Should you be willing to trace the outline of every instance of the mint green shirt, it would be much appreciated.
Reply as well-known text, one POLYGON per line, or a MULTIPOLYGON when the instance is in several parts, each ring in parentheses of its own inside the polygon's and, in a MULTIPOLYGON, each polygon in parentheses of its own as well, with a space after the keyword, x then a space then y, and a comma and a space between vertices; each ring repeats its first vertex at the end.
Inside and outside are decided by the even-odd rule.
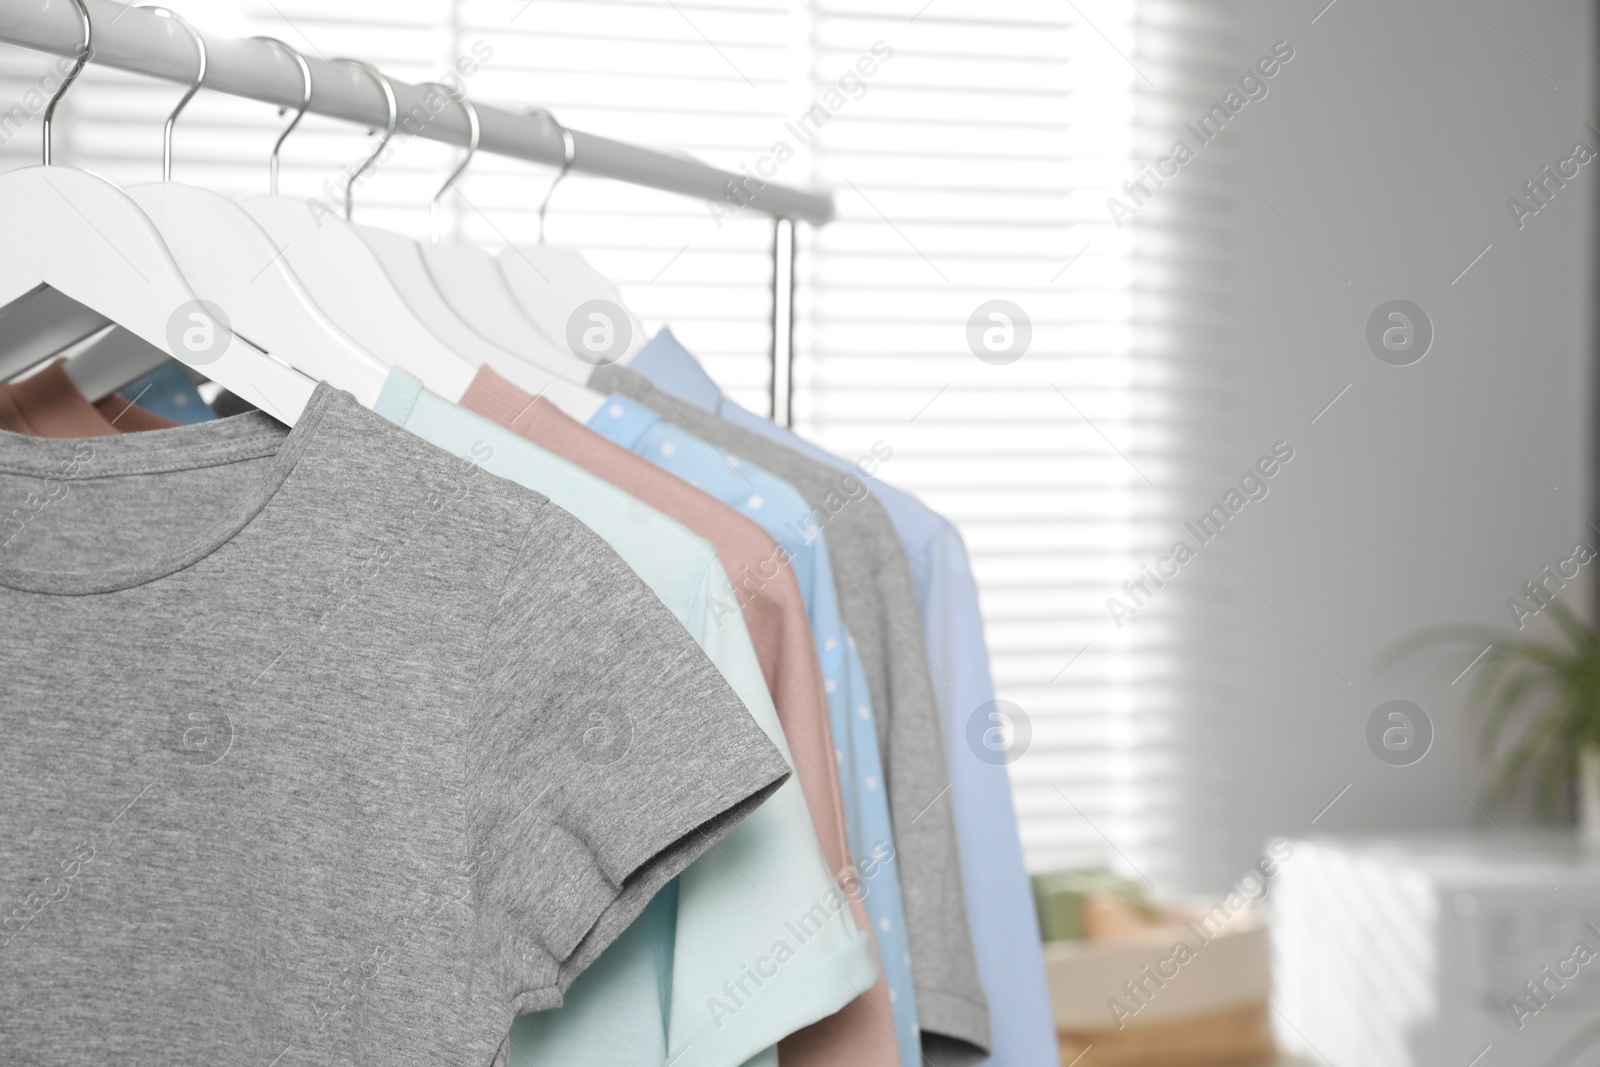
MULTIPOLYGON (((570 983, 561 1008, 518 1018, 511 1035, 512 1064, 533 1067, 565 1062, 610 1067, 735 1067, 752 1059, 774 1065, 778 1040, 840 1009, 878 980, 872 938, 856 928, 846 901, 830 874, 796 775, 713 849, 693 864, 596 960, 571 958, 562 965, 562 980, 570 983), (743 990, 736 1012, 708 1010, 714 1003, 730 1003, 729 987, 743 990)), ((395 368, 375 405, 375 411, 432 444, 548 497, 610 544, 693 636, 791 765, 790 753, 744 621, 737 614, 712 617, 709 602, 738 602, 713 547, 684 527, 610 484, 511 432, 426 391, 414 376, 395 368)))

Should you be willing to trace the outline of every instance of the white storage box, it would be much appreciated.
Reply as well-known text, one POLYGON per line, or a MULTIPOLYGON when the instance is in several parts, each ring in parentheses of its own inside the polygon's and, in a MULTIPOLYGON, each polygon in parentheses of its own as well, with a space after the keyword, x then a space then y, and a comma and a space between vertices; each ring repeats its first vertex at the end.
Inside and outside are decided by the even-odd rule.
POLYGON ((1511 829, 1512 842, 1494 832, 1393 838, 1312 838, 1294 842, 1293 859, 1283 865, 1273 888, 1273 962, 1279 1043, 1310 1062, 1346 1067, 1600 1067, 1600 856, 1584 853, 1572 836, 1511 829))

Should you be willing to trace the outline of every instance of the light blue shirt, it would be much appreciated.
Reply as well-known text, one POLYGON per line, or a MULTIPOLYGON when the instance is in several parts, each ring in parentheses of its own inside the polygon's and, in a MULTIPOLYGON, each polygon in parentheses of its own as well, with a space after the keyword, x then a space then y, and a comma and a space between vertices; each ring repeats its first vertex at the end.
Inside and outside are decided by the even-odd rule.
MULTIPOLYGON (((727 455, 633 400, 619 394, 609 396, 588 426, 732 507, 767 530, 787 554, 804 599, 823 673, 830 723, 837 749, 849 844, 882 958, 903 1067, 917 1067, 921 1062, 920 1037, 888 803, 864 669, 841 619, 825 537, 816 528, 810 509, 794 487, 756 465, 727 455)), ((751 578, 735 576, 740 585, 751 578)))
MULTIPOLYGON (((961 537, 949 522, 908 494, 875 479, 869 481, 870 490, 888 512, 908 556, 920 604, 927 655, 936 667, 935 686, 951 781, 951 797, 968 912, 980 977, 989 1002, 993 1067, 1032 1067, 1059 1062, 1035 909, 1023 861, 1007 768, 979 760, 968 745, 969 720, 995 697, 974 579, 961 537)), ((838 470, 859 473, 855 467, 726 398, 694 358, 668 330, 661 331, 628 365, 662 390, 838 470)))
MULTIPOLYGON (((844 894, 835 886, 797 777, 792 777, 710 851, 690 865, 567 990, 562 1008, 518 1017, 510 1035, 512 1065, 579 1063, 604 1067, 735 1067, 753 1059, 764 1067, 776 1067, 776 1041, 842 1008, 878 979, 870 938, 857 929, 844 894), (797 932, 796 916, 821 916, 797 932)), ((414 376, 395 368, 386 381, 374 410, 432 444, 550 498, 606 541, 686 628, 792 766, 792 758, 747 629, 738 611, 719 617, 712 604, 730 600, 734 593, 712 545, 623 491, 515 434, 426 391, 414 376)))

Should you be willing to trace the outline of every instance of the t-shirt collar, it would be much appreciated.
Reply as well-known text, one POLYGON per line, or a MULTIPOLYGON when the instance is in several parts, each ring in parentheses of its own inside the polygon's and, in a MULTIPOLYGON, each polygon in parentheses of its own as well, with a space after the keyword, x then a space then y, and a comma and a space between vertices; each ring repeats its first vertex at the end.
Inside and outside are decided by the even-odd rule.
POLYGON ((669 328, 663 328, 629 362, 628 367, 648 379, 660 389, 714 414, 719 410, 723 397, 719 387, 691 353, 678 341, 669 328))
POLYGON ((43 594, 74 595, 114 592, 157 580, 193 565, 233 539, 269 504, 316 438, 329 410, 359 410, 353 398, 321 382, 294 426, 288 429, 260 411, 145 433, 116 434, 85 439, 33 437, 0 432, 0 470, 60 482, 77 477, 107 477, 192 471, 232 462, 274 457, 261 478, 222 507, 213 523, 188 543, 107 566, 78 571, 46 571, 0 565, 0 586, 43 594))

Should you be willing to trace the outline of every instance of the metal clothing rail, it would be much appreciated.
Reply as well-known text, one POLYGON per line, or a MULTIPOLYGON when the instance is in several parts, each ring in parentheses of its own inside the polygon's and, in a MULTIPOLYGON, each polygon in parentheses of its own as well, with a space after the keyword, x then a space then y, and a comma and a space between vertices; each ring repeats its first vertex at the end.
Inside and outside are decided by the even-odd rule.
MULTIPOLYGON (((771 415, 781 425, 789 425, 792 417, 795 222, 825 225, 834 215, 833 197, 719 169, 686 157, 568 128, 572 143, 571 170, 719 203, 729 210, 772 217, 771 415)), ((93 25, 92 63, 185 85, 192 84, 196 70, 193 39, 170 18, 114 0, 83 0, 93 25)), ((219 38, 202 33, 209 58, 203 88, 298 110, 304 88, 299 66, 279 48, 265 40, 219 38)), ((80 12, 72 0, 0 0, 0 41, 61 56, 77 56, 83 40, 80 12)), ((568 158, 561 130, 542 118, 477 103, 480 151, 558 167, 568 158)), ((388 123, 388 105, 378 85, 322 58, 306 56, 314 84, 308 112, 379 129, 388 123)), ((400 116, 420 107, 430 117, 413 132, 419 137, 464 147, 469 144, 470 126, 462 108, 429 112, 423 103, 432 90, 391 79, 400 116)))
MULTIPOLYGON (((832 197, 759 180, 667 152, 572 129, 575 152, 571 169, 727 205, 731 208, 821 225, 832 219, 832 197)), ((112 0, 85 0, 93 25, 93 63, 185 85, 193 83, 196 51, 190 37, 171 19, 112 0)), ((261 40, 218 38, 202 32, 210 60, 203 88, 297 110, 304 85, 296 63, 271 43, 261 40)), ((0 0, 0 41, 62 56, 76 56, 82 43, 81 17, 71 0, 0 0)), ((306 55, 314 80, 309 112, 381 130, 387 122, 387 106, 380 89, 368 79, 316 56, 306 55)), ((561 132, 540 118, 478 103, 481 132, 480 151, 559 167, 565 158, 561 132)), ((417 133, 423 138, 465 147, 469 139, 468 123, 460 108, 447 108, 431 116, 417 133)), ((401 117, 421 105, 432 90, 392 80, 401 117)))

